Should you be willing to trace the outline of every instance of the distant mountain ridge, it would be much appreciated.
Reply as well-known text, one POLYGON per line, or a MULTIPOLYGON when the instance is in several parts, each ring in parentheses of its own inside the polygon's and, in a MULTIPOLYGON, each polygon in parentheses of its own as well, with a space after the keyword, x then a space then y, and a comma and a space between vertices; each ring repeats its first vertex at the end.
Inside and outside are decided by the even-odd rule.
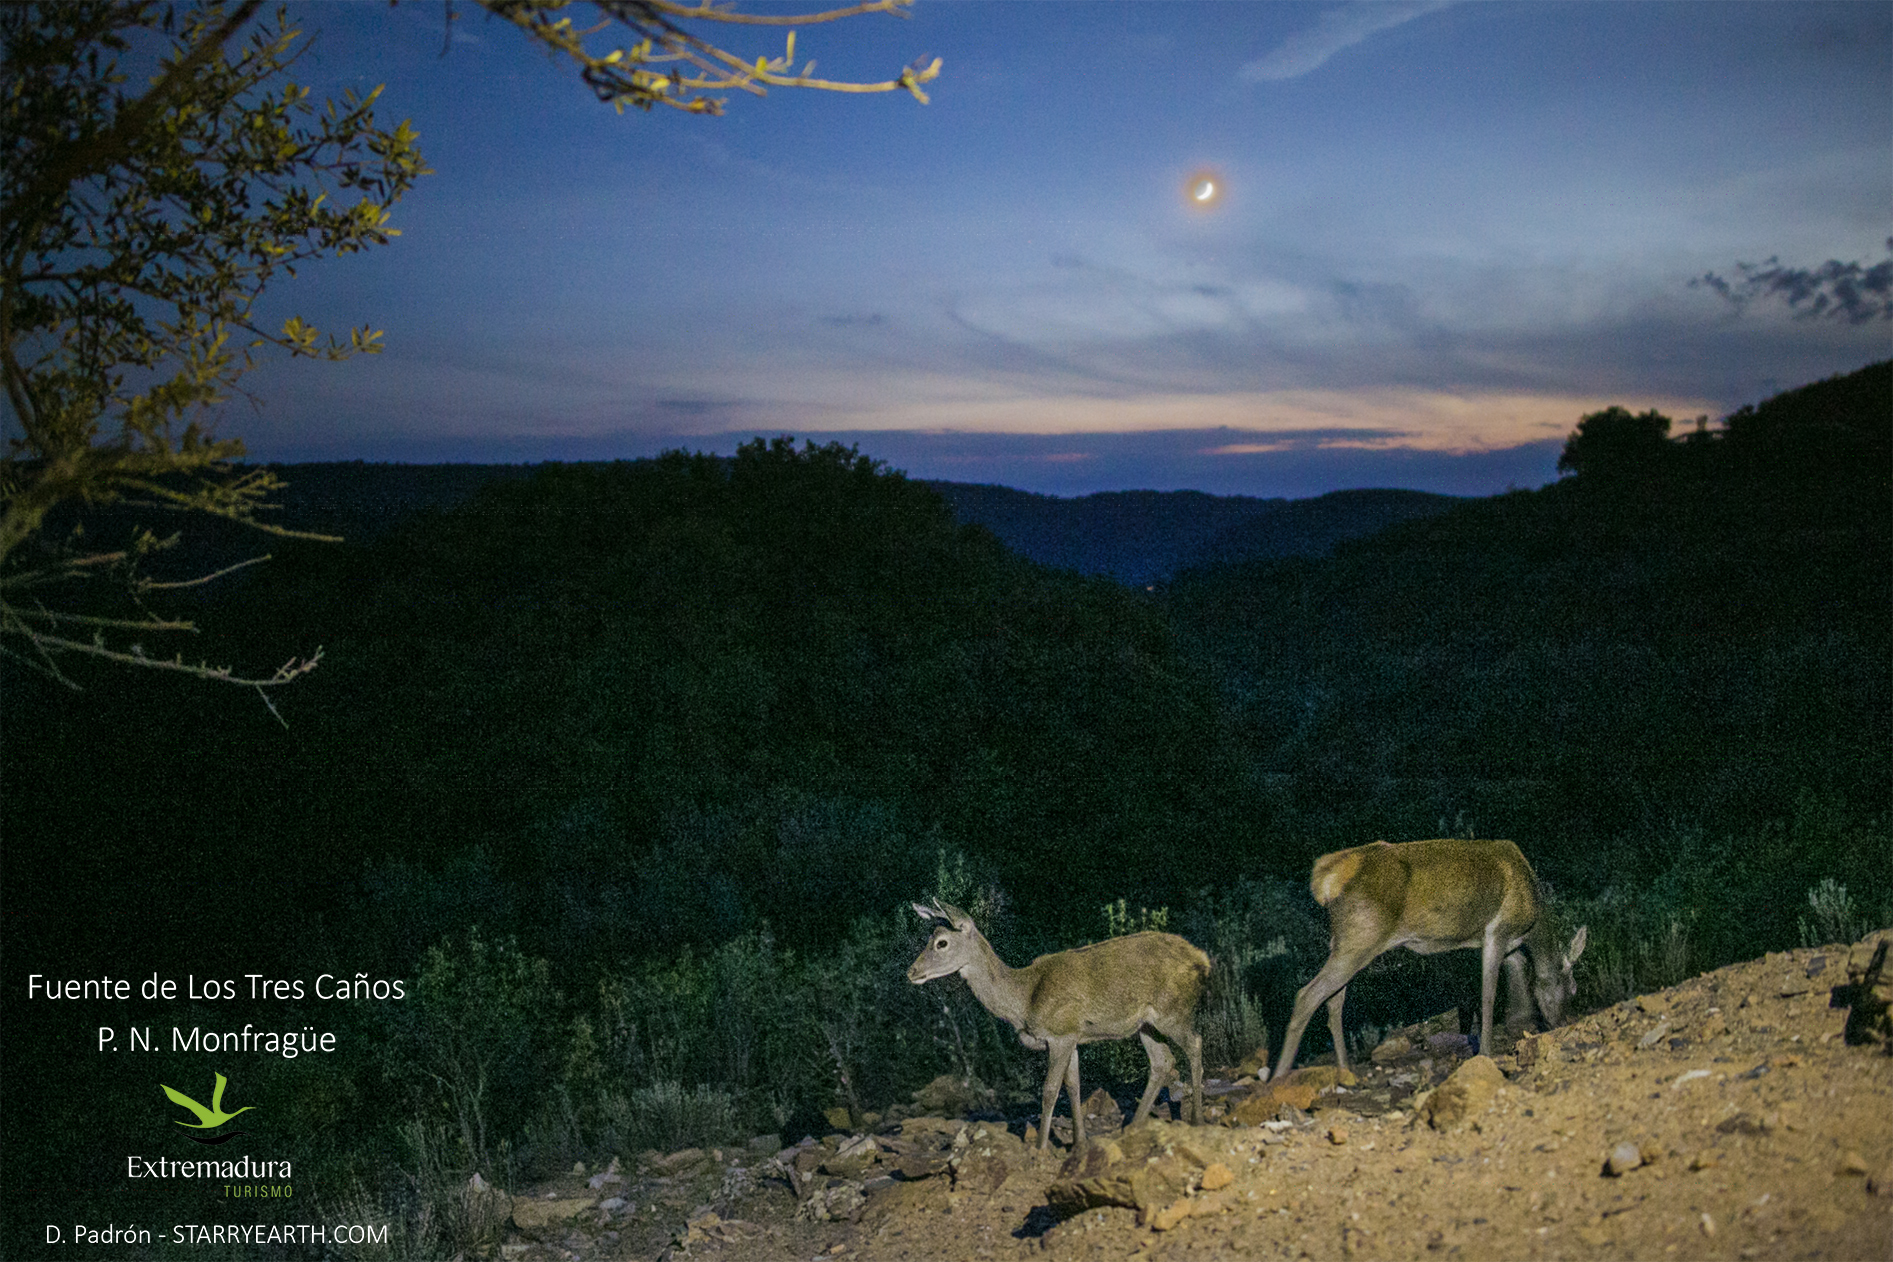
POLYGON ((931 481, 925 484, 945 497, 959 522, 984 526, 1011 549, 1040 564, 1139 585, 1168 579, 1195 567, 1295 556, 1325 556, 1341 541, 1367 536, 1400 522, 1437 514, 1462 501, 1458 497, 1398 489, 1347 490, 1301 500, 1212 495, 1195 491, 1122 491, 1063 498, 994 485, 931 481))
MULTIPOLYGON (((982 525, 1013 551, 1039 564, 1138 585, 1167 580, 1193 567, 1295 556, 1325 556, 1344 540, 1367 536, 1399 522, 1436 514, 1460 502, 1456 497, 1395 489, 1341 491, 1303 500, 1212 495, 1195 491, 1122 491, 1063 498, 996 485, 916 480, 944 497, 959 523, 982 525)), ((385 464, 349 461, 274 465, 287 484, 280 496, 281 522, 296 529, 338 534, 358 543, 372 540, 423 511, 455 508, 490 483, 530 477, 535 465, 461 464, 385 464)))

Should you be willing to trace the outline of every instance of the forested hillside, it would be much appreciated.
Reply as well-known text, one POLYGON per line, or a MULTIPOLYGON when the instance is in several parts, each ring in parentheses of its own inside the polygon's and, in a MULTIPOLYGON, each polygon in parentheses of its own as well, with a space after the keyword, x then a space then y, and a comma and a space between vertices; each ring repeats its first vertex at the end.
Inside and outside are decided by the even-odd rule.
MULTIPOLYGON (((1664 418, 1615 410, 1583 419, 1556 486, 1465 503, 1314 557, 1199 569, 1155 593, 1037 566, 954 518, 942 496, 850 449, 757 440, 731 460, 681 454, 441 487, 440 506, 345 545, 285 544, 272 563, 201 597, 202 657, 266 666, 321 645, 321 669, 277 698, 286 729, 252 694, 107 669, 76 672, 77 695, 11 661, 5 665, 5 948, 14 972, 342 973, 409 980, 405 1004, 219 1007, 217 1022, 315 1023, 341 1033, 349 1054, 251 1066, 251 1096, 306 1133, 318 1185, 374 1197, 392 1175, 372 1154, 405 1151, 442 1178, 567 1169, 575 1158, 820 1125, 823 1109, 876 1110, 948 1069, 1029 1093, 1040 1067, 959 989, 906 985, 920 933, 906 903, 939 894, 974 911, 1008 960, 1154 923, 1188 934, 1218 960, 1201 1021, 1211 1057, 1231 1064, 1268 1037, 1327 948, 1325 925, 1304 884, 1312 857, 1340 846, 1451 833, 1514 837, 1547 878, 1559 922, 1591 924, 1578 1005, 1589 1008, 1763 950, 1840 938, 1888 920, 1893 574, 1893 363, 1737 412, 1724 427, 1670 438, 1664 418)), ((1364 1032, 1463 1002, 1477 960, 1398 954, 1357 978, 1347 1008, 1364 1032)), ((2 1033, 24 1123, 54 1135, 83 1128, 57 1083, 67 1030, 21 1019, 11 991, 2 1033)), ((21 1220, 101 1175, 91 1148, 48 1153, 21 1220)), ((149 1091, 149 1068, 107 1058, 97 1093, 149 1091)), ((1141 1073, 1134 1049, 1086 1060, 1091 1081, 1141 1073)))
POLYGON ((1613 899, 1612 913, 1639 921, 1640 936, 1675 934, 1704 963, 1721 963, 1793 933, 1809 885, 1856 870, 1855 890, 1877 901, 1887 897, 1870 872, 1886 870, 1893 591, 1893 363, 1884 363, 1740 410, 1723 427, 1668 437, 1665 418, 1615 409, 1585 419, 1565 453, 1573 475, 1550 487, 1477 501, 1345 546, 1326 563, 1284 562, 1198 571, 1174 586, 1167 604, 1181 636, 1214 673, 1246 754, 1291 814, 1273 816, 1276 828, 1316 849, 1440 830, 1521 837, 1563 893, 1613 899))

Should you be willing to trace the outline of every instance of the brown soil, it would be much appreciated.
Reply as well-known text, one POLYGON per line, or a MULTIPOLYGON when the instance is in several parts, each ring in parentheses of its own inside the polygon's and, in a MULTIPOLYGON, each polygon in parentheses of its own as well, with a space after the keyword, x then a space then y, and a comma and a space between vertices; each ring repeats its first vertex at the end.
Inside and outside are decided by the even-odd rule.
MULTIPOLYGON (((971 1259, 1046 1254, 1056 1258, 1893 1259, 1893 1060, 1880 1045, 1848 1045, 1841 1036, 1847 1013, 1827 1004, 1850 956, 1846 946, 1769 955, 1582 1018, 1496 1059, 1505 1081, 1461 1121, 1423 1093, 1457 1068, 1464 1040, 1416 1038, 1408 1054, 1361 1068, 1353 1088, 1322 1090, 1307 1113, 1288 1102, 1269 1124, 1192 1127, 1169 1121, 1092 1138, 1090 1152, 1037 1154, 1001 1123, 917 1118, 877 1130, 872 1145, 845 1134, 767 1159, 753 1151, 670 1154, 591 1190, 579 1175, 533 1192, 556 1221, 524 1232, 509 1227, 501 1254, 524 1262, 600 1258, 698 1258, 732 1262, 827 1259, 971 1259), (1110 1196, 1140 1204, 1077 1208, 1110 1196)), ((1276 1110, 1235 1093, 1218 1101, 1223 1121, 1276 1110)))

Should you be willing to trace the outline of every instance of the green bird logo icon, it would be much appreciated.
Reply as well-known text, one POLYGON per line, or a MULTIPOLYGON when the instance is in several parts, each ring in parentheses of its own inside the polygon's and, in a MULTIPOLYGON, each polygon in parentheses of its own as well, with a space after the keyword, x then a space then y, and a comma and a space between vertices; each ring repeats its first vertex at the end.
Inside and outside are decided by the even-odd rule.
POLYGON ((176 1124, 194 1129, 210 1129, 220 1126, 255 1106, 245 1106, 229 1113, 223 1112, 222 1101, 227 1083, 225 1075, 216 1072, 212 1104, 207 1108, 192 1098, 164 1084, 160 1084, 164 1092, 172 1102, 191 1111, 200 1121, 193 1123, 176 1120, 176 1124))

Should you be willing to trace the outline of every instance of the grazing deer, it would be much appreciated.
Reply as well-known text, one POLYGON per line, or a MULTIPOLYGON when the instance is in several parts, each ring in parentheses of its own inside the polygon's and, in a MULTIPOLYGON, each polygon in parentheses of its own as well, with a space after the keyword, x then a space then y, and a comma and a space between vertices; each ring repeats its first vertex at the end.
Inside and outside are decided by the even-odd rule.
POLYGON ((1292 1068, 1302 1034, 1315 1009, 1326 1001, 1338 1068, 1347 1068, 1341 1014, 1349 981, 1367 963, 1395 945, 1423 954, 1474 947, 1482 950, 1480 1049, 1490 1054, 1496 984, 1502 959, 1508 974, 1508 1030, 1515 1034, 1529 1024, 1531 1011, 1520 948, 1531 957, 1534 974, 1532 989, 1547 1026, 1557 1026, 1575 989, 1573 966, 1586 944, 1586 927, 1579 928, 1569 946, 1561 950, 1545 917, 1535 875, 1516 844, 1501 840, 1437 839, 1390 844, 1383 841, 1324 855, 1314 865, 1310 886, 1317 901, 1330 909, 1331 955, 1315 977, 1298 993, 1275 1075, 1278 1079, 1292 1068))
POLYGON ((1175 1058, 1153 1031, 1181 1047, 1189 1058, 1191 1075, 1190 1121, 1203 1123, 1201 1038, 1194 1028, 1193 1013, 1212 967, 1208 956, 1185 939, 1168 933, 1142 932, 1043 956, 1017 970, 1004 965, 966 913, 936 900, 932 905, 910 904, 923 921, 942 921, 906 975, 916 985, 958 972, 987 1010, 1016 1028, 1023 1046, 1050 1054, 1043 1094, 1039 1149, 1049 1149, 1052 1119, 1062 1080, 1073 1108, 1074 1149, 1083 1147, 1085 1134, 1077 1049, 1080 1044, 1139 1036, 1150 1059, 1149 1078, 1130 1125, 1145 1120, 1160 1089, 1177 1078, 1175 1058))

